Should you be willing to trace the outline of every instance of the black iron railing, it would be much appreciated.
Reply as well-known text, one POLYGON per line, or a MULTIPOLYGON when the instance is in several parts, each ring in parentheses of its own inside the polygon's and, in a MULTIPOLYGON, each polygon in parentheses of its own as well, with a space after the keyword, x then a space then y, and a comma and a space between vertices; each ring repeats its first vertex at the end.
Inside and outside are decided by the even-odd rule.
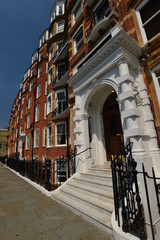
POLYGON ((62 101, 58 102, 58 107, 56 107, 53 111, 52 116, 53 118, 64 112, 64 111, 68 109, 68 102, 66 101, 62 101))
POLYGON ((62 43, 56 51, 54 55, 54 61, 60 53, 64 47, 66 45, 67 41, 63 41, 62 43))
POLYGON ((68 69, 67 68, 62 71, 58 72, 57 76, 55 77, 54 82, 55 83, 59 82, 62 77, 64 76, 68 69))
POLYGON ((110 8, 105 9, 107 8, 101 8, 101 10, 98 10, 100 11, 94 13, 94 19, 95 25, 100 21, 109 15, 111 11, 110 8))
POLYGON ((129 142, 125 149, 125 155, 114 155, 111 164, 112 172, 113 188, 114 198, 115 214, 115 218, 118 222, 119 228, 121 224, 119 211, 121 208, 122 222, 122 230, 127 233, 128 232, 144 240, 147 239, 146 235, 144 218, 143 211, 143 206, 141 202, 141 198, 139 192, 137 176, 138 173, 136 169, 137 165, 132 155, 132 144, 129 142))
POLYGON ((153 240, 155 240, 155 226, 153 225, 152 214, 151 197, 154 198, 157 203, 157 209, 160 216, 160 186, 159 182, 160 178, 156 177, 155 174, 154 168, 152 168, 152 176, 149 176, 145 169, 144 164, 142 164, 142 172, 136 170, 137 164, 132 155, 132 143, 128 142, 130 143, 125 147, 125 155, 114 155, 111 164, 112 171, 113 189, 114 196, 115 216, 116 221, 118 221, 118 227, 122 226, 122 230, 125 232, 128 232, 138 237, 143 240, 147 240, 147 231, 146 233, 144 210, 139 191, 138 180, 137 178, 138 174, 142 174, 144 182, 144 189, 143 189, 146 194, 147 211, 148 211, 152 237, 153 240), (155 189, 155 195, 150 196, 148 187, 148 183, 153 183, 151 184, 155 189), (121 215, 119 214, 121 209, 121 215), (122 220, 120 219, 122 215, 122 220))

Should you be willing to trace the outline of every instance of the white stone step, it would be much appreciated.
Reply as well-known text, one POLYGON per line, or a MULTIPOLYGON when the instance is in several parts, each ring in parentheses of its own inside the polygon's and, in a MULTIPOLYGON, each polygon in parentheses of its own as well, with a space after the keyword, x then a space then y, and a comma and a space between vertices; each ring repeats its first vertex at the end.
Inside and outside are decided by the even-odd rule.
POLYGON ((89 172, 85 173, 77 174, 68 181, 63 185, 61 187, 57 192, 53 193, 52 197, 56 200, 73 209, 82 215, 90 221, 93 221, 97 225, 98 225, 105 230, 110 233, 112 232, 111 222, 111 215, 114 209, 113 191, 111 170, 109 164, 105 164, 107 165, 95 166, 87 171, 89 172))
POLYGON ((99 199, 95 197, 88 196, 87 194, 80 192, 76 191, 75 189, 71 189, 70 187, 66 185, 63 189, 62 187, 60 191, 64 193, 63 194, 68 196, 77 201, 83 203, 86 207, 86 205, 94 209, 95 209, 100 212, 104 213, 110 217, 111 217, 111 213, 112 213, 114 208, 112 204, 106 201, 99 199))
POLYGON ((71 210, 75 209, 77 213, 78 213, 88 220, 92 222, 96 225, 100 227, 111 234, 112 234, 112 228, 110 220, 110 217, 109 217, 105 214, 94 209, 88 206, 83 204, 83 203, 69 197, 71 196, 69 196, 64 195, 62 192, 58 193, 60 194, 54 195, 54 199, 59 202, 60 201, 65 205, 69 207, 70 207, 71 210))
POLYGON ((86 185, 86 184, 93 187, 106 190, 106 191, 110 191, 113 192, 112 183, 112 179, 104 180, 91 179, 91 178, 84 176, 83 175, 83 179, 81 176, 75 176, 74 178, 73 176, 73 181, 80 182, 80 184, 86 185))
POLYGON ((111 170, 111 162, 106 162, 106 163, 99 165, 93 165, 92 168, 105 169, 111 170))
POLYGON ((92 196, 111 203, 113 204, 114 202, 113 196, 113 192, 109 191, 108 191, 101 189, 86 185, 83 185, 77 182, 73 181, 70 182, 66 184, 70 186, 70 188, 76 189, 76 190, 86 194, 92 197, 92 196))
POLYGON ((100 174, 111 176, 112 174, 111 169, 99 168, 96 167, 88 169, 88 172, 91 173, 95 173, 97 175, 102 175, 100 174))
POLYGON ((113 175, 109 174, 108 175, 103 173, 103 171, 101 174, 86 172, 88 173, 81 173, 82 179, 84 177, 88 177, 88 178, 97 180, 100 181, 98 180, 107 181, 111 181, 112 183, 112 176, 113 175))

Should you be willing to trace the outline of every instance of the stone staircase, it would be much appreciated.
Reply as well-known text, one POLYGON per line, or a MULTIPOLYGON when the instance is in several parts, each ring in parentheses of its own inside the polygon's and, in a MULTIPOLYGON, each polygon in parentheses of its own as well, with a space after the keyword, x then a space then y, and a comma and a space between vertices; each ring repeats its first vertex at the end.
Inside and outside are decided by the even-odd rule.
POLYGON ((94 166, 90 169, 89 168, 87 173, 76 174, 57 190, 52 193, 52 198, 57 201, 62 203, 79 213, 85 217, 90 221, 94 223, 108 232, 112 234, 111 219, 111 215, 114 209, 113 191, 112 184, 112 179, 111 172, 109 163, 104 165, 100 165, 94 166))

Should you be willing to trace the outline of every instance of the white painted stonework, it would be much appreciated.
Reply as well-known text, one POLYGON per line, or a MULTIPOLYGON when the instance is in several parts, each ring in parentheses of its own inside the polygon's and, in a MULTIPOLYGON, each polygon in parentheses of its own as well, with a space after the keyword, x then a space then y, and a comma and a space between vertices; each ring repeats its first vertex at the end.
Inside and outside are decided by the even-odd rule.
MULTIPOLYGON (((123 132, 125 144, 127 143, 129 138, 133 144, 133 155, 138 165, 137 170, 142 171, 142 164, 143 162, 147 171, 150 175, 152 166, 155 168, 156 175, 160 177, 160 166, 159 162, 160 158, 160 151, 158 147, 152 112, 151 113, 150 103, 143 77, 139 60, 141 53, 141 49, 139 45, 122 30, 119 26, 115 26, 110 32, 112 38, 101 47, 80 69, 69 81, 69 82, 73 87, 75 98, 75 115, 74 119, 75 123, 75 127, 74 131, 76 135, 76 139, 75 144, 77 148, 77 154, 88 148, 92 148, 81 154, 76 158, 77 168, 77 172, 86 172, 88 168, 95 164, 102 164, 107 161, 106 154, 102 113, 103 107, 106 100, 113 90, 117 92, 123 132), (89 136, 88 121, 90 121, 90 131, 92 139, 89 143, 89 136)), ((156 202, 151 201, 153 221, 157 229, 156 240, 160 239, 160 222, 156 206, 156 202)), ((147 209, 146 204, 146 197, 144 191, 142 175, 139 179, 142 191, 142 201, 145 209, 147 209)), ((145 218, 149 225, 148 211, 145 211, 145 218)), ((152 196, 153 186, 150 186, 150 196, 152 196)), ((150 236, 150 227, 148 227, 148 236, 150 236)))

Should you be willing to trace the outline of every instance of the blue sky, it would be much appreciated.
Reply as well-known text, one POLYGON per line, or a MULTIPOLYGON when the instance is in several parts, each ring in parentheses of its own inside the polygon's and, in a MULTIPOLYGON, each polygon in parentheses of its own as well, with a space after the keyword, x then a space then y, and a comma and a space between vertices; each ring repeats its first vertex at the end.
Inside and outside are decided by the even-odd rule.
POLYGON ((31 64, 31 57, 33 53, 39 46, 39 38, 45 29, 49 27, 50 21, 50 12, 54 4, 54 0, 0 0, 0 128, 9 127, 9 119, 12 106, 20 87, 20 83, 24 76, 24 73, 31 64))

